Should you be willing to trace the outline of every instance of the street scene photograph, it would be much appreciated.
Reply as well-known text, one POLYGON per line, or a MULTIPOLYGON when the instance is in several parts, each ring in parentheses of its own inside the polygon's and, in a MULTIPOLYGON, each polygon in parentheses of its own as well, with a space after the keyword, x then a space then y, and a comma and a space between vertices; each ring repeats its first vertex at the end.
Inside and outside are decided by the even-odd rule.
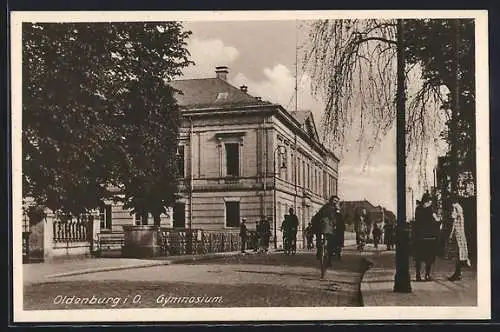
MULTIPOLYGON (((142 19, 109 14, 109 20, 88 16, 13 12, 12 20, 13 88, 12 129, 14 290, 14 306, 21 320, 42 319, 65 321, 65 312, 78 312, 85 322, 97 311, 101 320, 144 320, 138 310, 119 318, 113 309, 196 310, 164 316, 159 320, 236 320, 238 313, 210 317, 210 310, 241 308, 247 316, 257 307, 255 320, 343 319, 341 308, 395 307, 388 311, 364 311, 366 317, 477 318, 489 316, 489 205, 487 157, 488 143, 487 68, 483 53, 487 51, 487 14, 477 11, 454 13, 389 16, 335 15, 329 12, 276 14, 266 12, 231 16, 231 12, 153 15, 142 19), (273 315, 273 308, 294 308, 286 314, 273 315)), ((364 318, 363 311, 352 311, 351 317, 364 318)))

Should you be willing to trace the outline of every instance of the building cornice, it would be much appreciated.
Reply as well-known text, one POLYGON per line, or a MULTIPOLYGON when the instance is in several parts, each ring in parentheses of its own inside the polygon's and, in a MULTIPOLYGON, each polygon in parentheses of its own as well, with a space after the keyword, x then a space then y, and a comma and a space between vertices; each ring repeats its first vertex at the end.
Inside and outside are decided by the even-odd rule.
POLYGON ((272 114, 278 115, 294 133, 299 135, 303 139, 312 147, 323 156, 329 156, 333 158, 338 162, 341 160, 321 143, 311 138, 302 128, 300 123, 284 108, 278 104, 259 104, 257 105, 249 105, 225 107, 213 107, 187 108, 181 111, 182 116, 186 118, 231 114, 243 112, 249 114, 260 113, 265 110, 272 114))

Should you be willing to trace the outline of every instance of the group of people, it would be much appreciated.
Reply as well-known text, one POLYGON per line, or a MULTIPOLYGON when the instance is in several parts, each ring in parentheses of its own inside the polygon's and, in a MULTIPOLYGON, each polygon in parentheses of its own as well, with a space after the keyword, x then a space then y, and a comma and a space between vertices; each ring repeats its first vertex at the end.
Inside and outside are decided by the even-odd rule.
MULTIPOLYGON (((412 234, 413 254, 416 266, 416 281, 432 281, 431 270, 440 249, 440 236, 442 228, 442 223, 435 210, 431 196, 426 192, 418 203, 415 212, 415 221, 412 227, 412 234), (422 264, 426 265, 424 278, 421 277, 422 264)), ((308 250, 314 248, 313 237, 316 236, 316 256, 320 260, 320 249, 322 245, 321 235, 325 236, 330 265, 332 257, 340 259, 344 241, 345 224, 339 205, 339 197, 334 195, 328 201, 313 217, 305 230, 308 250)), ((451 228, 447 236, 448 243, 454 245, 456 256, 455 272, 448 279, 452 281, 460 280, 462 267, 471 265, 468 255, 467 241, 465 236, 463 208, 459 203, 457 197, 453 196, 451 200, 451 228)), ((296 240, 299 222, 293 208, 290 208, 283 221, 281 228, 283 235, 285 253, 296 254, 296 240)), ((355 227, 357 248, 362 251, 366 243, 370 223, 366 209, 362 209, 355 219, 355 227)), ((395 242, 395 226, 386 220, 383 230, 375 224, 372 231, 374 246, 378 247, 383 233, 387 250, 393 249, 395 242)), ((269 221, 264 216, 256 224, 257 246, 254 250, 268 251, 271 232, 269 221)), ((243 219, 240 228, 240 235, 242 239, 241 251, 245 252, 248 239, 248 232, 245 219, 243 219)))
MULTIPOLYGON (((256 224, 256 230, 254 234, 256 238, 254 240, 253 246, 254 251, 259 252, 264 252, 268 253, 269 249, 269 245, 271 234, 270 224, 266 217, 262 217, 256 224)), ((240 224, 241 249, 241 253, 246 253, 247 246, 250 239, 250 235, 246 223, 246 218, 243 218, 240 224)))
MULTIPOLYGON (((344 240, 345 224, 340 209, 338 196, 332 196, 329 200, 313 217, 305 230, 308 250, 313 248, 313 237, 316 236, 317 259, 319 259, 321 244, 321 234, 324 234, 326 238, 327 249, 330 264, 333 256, 340 260, 341 252, 344 245, 344 240)), ((297 249, 297 234, 299 226, 299 220, 292 207, 284 218, 281 228, 283 234, 284 250, 286 254, 295 254, 297 249)), ((253 249, 267 252, 269 247, 269 240, 271 235, 270 222, 264 217, 256 224, 257 248, 253 249)), ((243 218, 240 226, 241 248, 241 252, 245 254, 249 240, 249 231, 248 231, 245 218, 243 218)))
MULTIPOLYGON (((426 192, 415 208, 415 221, 412 228, 413 250, 413 254, 416 266, 416 281, 428 281, 432 280, 431 272, 440 248, 440 244, 439 237, 441 233, 442 223, 434 208, 431 196, 426 192), (422 280, 421 274, 422 262, 425 266, 425 275, 422 280)), ((457 196, 451 197, 451 228, 447 236, 447 243, 453 245, 452 249, 456 250, 457 254, 454 273, 448 279, 451 281, 461 280, 462 276, 461 272, 464 265, 470 267, 471 264, 468 255, 467 241, 465 235, 463 209, 459 203, 457 196)))
POLYGON ((354 225, 356 237, 356 241, 357 249, 360 251, 364 250, 366 244, 371 231, 374 247, 377 248, 380 243, 381 245, 382 236, 383 234, 385 246, 387 250, 392 250, 395 245, 395 229, 393 223, 386 219, 382 228, 376 223, 373 224, 373 228, 366 209, 362 208, 355 216, 354 221, 354 225))

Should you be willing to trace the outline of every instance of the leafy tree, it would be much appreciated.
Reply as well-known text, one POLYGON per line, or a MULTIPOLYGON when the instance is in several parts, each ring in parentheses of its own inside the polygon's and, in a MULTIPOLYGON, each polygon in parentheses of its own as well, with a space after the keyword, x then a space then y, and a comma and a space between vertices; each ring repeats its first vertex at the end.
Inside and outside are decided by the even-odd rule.
MULTIPOLYGON (((447 20, 424 19, 426 20, 411 20, 407 22, 406 39, 411 41, 407 47, 406 55, 408 62, 421 64, 423 79, 431 86, 435 88, 446 87, 449 93, 440 93, 441 102, 441 109, 445 111, 447 127, 442 134, 444 138, 452 148, 449 153, 456 162, 453 168, 459 173, 463 174, 470 173, 469 181, 475 182, 475 54, 475 28, 473 19, 447 20), (458 95, 454 94, 458 83, 458 95), (453 156, 451 152, 456 152, 453 156)), ((453 182, 458 182, 458 179, 453 179, 453 182)), ((462 183, 463 187, 467 183, 462 183)))
MULTIPOLYGON (((303 59, 304 69, 312 74, 313 91, 326 101, 323 123, 326 143, 335 146, 343 146, 346 128, 351 128, 358 120, 359 132, 358 142, 367 144, 369 151, 373 150, 394 124, 396 116, 395 104, 396 78, 396 20, 369 19, 365 20, 327 20, 315 21, 310 25, 309 40, 303 59)), ((449 143, 456 142, 455 146, 459 151, 458 156, 464 166, 474 169, 474 130, 475 126, 474 79, 474 21, 461 19, 459 24, 460 54, 459 59, 460 93, 460 108, 454 107, 451 99, 443 90, 444 85, 450 91, 454 90, 455 31, 452 20, 430 19, 426 20, 404 20, 404 35, 406 67, 407 104, 406 127, 408 155, 419 165, 420 178, 425 181, 428 150, 440 135, 443 115, 439 108, 447 109, 448 123, 451 113, 457 120, 457 130, 453 133, 445 132, 444 136, 449 143)))
POLYGON ((25 23, 23 29, 23 195, 33 197, 37 203, 56 211, 76 215, 97 207, 106 198, 125 201, 126 206, 141 212, 157 214, 173 201, 175 178, 175 165, 174 160, 179 122, 179 109, 173 96, 174 90, 166 83, 180 74, 182 69, 191 63, 185 43, 191 32, 184 31, 179 22, 149 23, 25 23))

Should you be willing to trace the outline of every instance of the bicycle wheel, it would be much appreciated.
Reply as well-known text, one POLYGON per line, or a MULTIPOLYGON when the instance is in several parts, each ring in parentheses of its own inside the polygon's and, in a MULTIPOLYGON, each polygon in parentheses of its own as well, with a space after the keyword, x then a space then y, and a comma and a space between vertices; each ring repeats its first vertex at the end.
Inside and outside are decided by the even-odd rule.
POLYGON ((327 253, 327 249, 325 247, 325 243, 323 240, 322 243, 320 251, 321 257, 320 255, 321 273, 321 278, 324 278, 325 273, 326 273, 328 261, 327 253))

